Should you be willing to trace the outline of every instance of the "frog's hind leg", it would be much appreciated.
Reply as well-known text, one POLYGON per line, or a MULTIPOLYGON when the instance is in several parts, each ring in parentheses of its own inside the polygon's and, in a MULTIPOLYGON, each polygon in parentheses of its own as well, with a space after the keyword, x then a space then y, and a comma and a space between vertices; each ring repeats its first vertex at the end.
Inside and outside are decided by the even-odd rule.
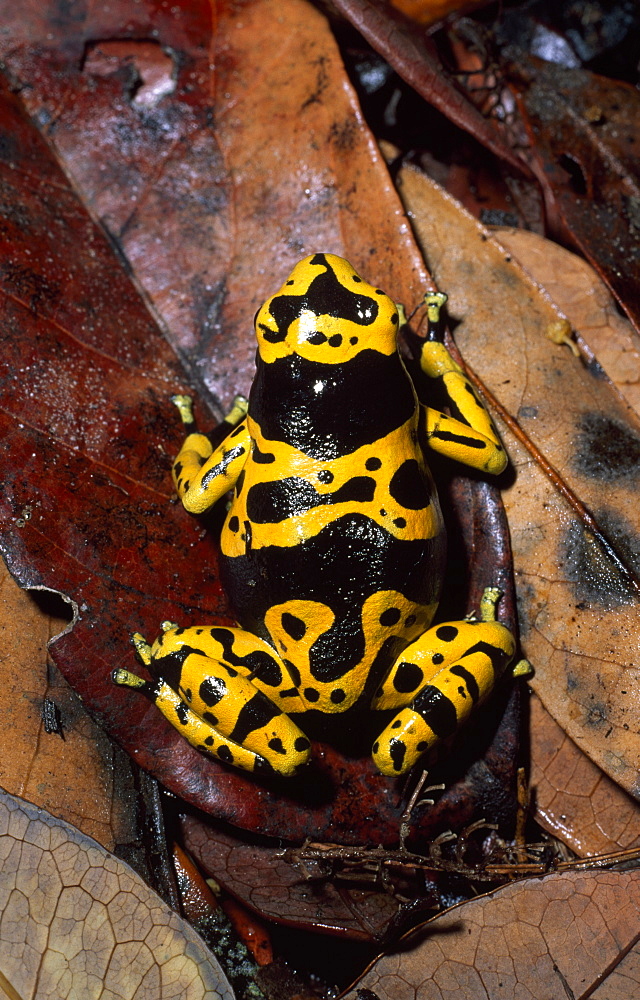
POLYGON ((481 617, 440 624, 431 628, 405 649, 388 674, 373 700, 372 707, 378 710, 401 708, 373 746, 373 759, 379 770, 386 775, 402 775, 440 741, 452 737, 478 704, 484 700, 515 653, 515 640, 507 628, 495 620, 494 607, 500 593, 491 587, 485 593, 481 607, 481 617))
POLYGON ((151 647, 138 633, 132 639, 138 655, 156 679, 147 681, 125 670, 114 670, 113 680, 118 684, 138 689, 151 700, 174 727, 197 749, 231 765, 250 771, 274 772, 287 777, 292 776, 309 759, 310 741, 282 710, 275 700, 291 694, 287 704, 295 708, 296 693, 291 690, 291 682, 282 662, 266 643, 238 629, 195 627, 183 629, 165 622, 163 633, 151 647))

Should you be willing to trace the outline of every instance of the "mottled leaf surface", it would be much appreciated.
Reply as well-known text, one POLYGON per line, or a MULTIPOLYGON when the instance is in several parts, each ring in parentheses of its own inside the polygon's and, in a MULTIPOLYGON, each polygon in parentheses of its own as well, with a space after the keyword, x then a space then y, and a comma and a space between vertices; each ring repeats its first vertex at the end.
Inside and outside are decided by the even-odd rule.
POLYGON ((408 168, 402 175, 401 188, 429 264, 440 287, 451 290, 450 314, 457 322, 456 337, 467 360, 501 406, 505 418, 521 437, 505 426, 505 438, 516 475, 504 492, 512 539, 524 650, 536 669, 531 684, 554 718, 585 753, 635 798, 639 793, 637 775, 640 758, 637 658, 638 640, 638 519, 637 498, 640 446, 640 426, 635 415, 616 392, 598 365, 585 366, 566 346, 552 344, 544 332, 564 315, 490 234, 425 177, 408 168), (549 463, 557 475, 546 475, 549 463))

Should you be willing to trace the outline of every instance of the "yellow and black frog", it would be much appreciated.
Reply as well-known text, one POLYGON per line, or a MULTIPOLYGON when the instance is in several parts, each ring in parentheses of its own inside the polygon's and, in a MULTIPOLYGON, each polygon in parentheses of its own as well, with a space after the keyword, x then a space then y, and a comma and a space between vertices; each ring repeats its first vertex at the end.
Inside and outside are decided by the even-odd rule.
POLYGON ((223 583, 241 627, 203 626, 179 627, 167 621, 152 647, 137 633, 133 638, 138 656, 156 679, 148 682, 122 669, 114 672, 116 683, 142 689, 195 747, 228 764, 251 770, 293 776, 310 757, 310 742, 304 731, 305 713, 334 718, 343 713, 396 710, 373 746, 373 761, 386 776, 403 774, 440 740, 449 738, 488 692, 514 654, 514 638, 494 617, 497 592, 486 592, 479 618, 431 625, 440 597, 445 561, 445 534, 438 498, 425 456, 429 448, 493 475, 502 472, 508 460, 488 413, 440 337, 439 309, 446 297, 437 293, 426 297, 430 325, 421 352, 421 369, 445 389, 451 416, 420 404, 398 349, 399 309, 383 291, 365 282, 345 259, 320 252, 298 263, 283 286, 256 314, 257 368, 247 409, 228 418, 232 428, 218 448, 194 428, 189 397, 175 397, 188 435, 173 465, 173 479, 186 510, 201 515, 234 489, 221 537, 223 583))

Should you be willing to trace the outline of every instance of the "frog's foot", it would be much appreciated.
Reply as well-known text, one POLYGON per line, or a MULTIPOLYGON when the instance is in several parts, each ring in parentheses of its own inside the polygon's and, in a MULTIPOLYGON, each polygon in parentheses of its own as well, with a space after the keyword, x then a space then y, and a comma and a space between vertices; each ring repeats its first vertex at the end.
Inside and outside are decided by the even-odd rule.
POLYGON ((146 666, 150 665, 152 657, 152 649, 144 637, 140 633, 136 632, 131 635, 131 642, 134 647, 138 660, 146 666))
POLYGON ((248 409, 248 402, 247 398, 239 394, 234 397, 231 408, 224 418, 224 422, 234 427, 241 423, 247 415, 248 409))
POLYGON ((188 433, 194 432, 195 427, 195 421, 193 411, 193 399, 188 395, 176 394, 171 397, 171 400, 177 408, 182 422, 188 433))
MULTIPOLYGON (((515 641, 507 628, 494 620, 468 620, 444 623, 431 628, 403 651, 376 694, 372 704, 373 709, 401 708, 373 746, 373 758, 379 770, 386 775, 402 775, 440 741, 452 737, 478 704, 485 699, 515 652, 515 641)), ((495 601, 491 596, 485 612, 494 615, 495 601)))
POLYGON ((285 777, 293 776, 308 759, 310 752, 310 741, 275 701, 283 694, 290 695, 291 680, 282 662, 267 643, 238 629, 169 626, 150 648, 144 643, 144 654, 149 650, 149 668, 157 680, 146 681, 127 671, 114 671, 113 678, 116 683, 141 690, 180 733, 197 749, 243 770, 276 773, 285 777))
POLYGON ((441 328, 441 312, 448 299, 447 293, 442 292, 427 292, 424 297, 424 302, 427 308, 428 328, 427 339, 442 341, 443 338, 441 328))

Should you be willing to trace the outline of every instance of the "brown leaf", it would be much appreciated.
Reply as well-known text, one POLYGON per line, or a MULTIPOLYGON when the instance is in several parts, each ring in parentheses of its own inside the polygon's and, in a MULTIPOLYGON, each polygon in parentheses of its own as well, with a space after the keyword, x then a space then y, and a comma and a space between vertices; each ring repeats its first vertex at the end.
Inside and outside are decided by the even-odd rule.
POLYGON ((555 875, 520 882, 461 905, 438 917, 403 942, 396 953, 380 958, 345 996, 345 1000, 404 1000, 418 995, 424 1000, 440 1000, 448 994, 468 1000, 495 1000, 500 997, 558 998, 572 997, 623 998, 638 993, 638 924, 640 913, 640 875, 636 872, 582 872, 555 875))
POLYGON ((392 894, 376 888, 368 889, 337 886, 331 879, 309 880, 301 869, 283 857, 279 847, 245 843, 231 832, 212 825, 206 825, 196 818, 185 815, 180 823, 186 845, 206 871, 235 896, 266 918, 294 926, 301 926, 317 932, 343 935, 358 940, 370 940, 382 937, 390 921, 397 912, 399 904, 392 894))
POLYGON ((496 230, 499 240, 547 292, 578 334, 581 343, 596 359, 619 392, 635 411, 640 416, 640 337, 627 319, 621 315, 612 296, 591 265, 577 255, 550 241, 526 230, 502 229, 496 230))
POLYGON ((40 610, 31 595, 20 589, 4 567, 0 564, 0 626, 3 638, 0 660, 0 785, 8 792, 25 798, 77 827, 84 833, 95 838, 109 851, 117 844, 133 842, 137 837, 132 813, 116 790, 114 779, 114 756, 119 754, 101 729, 93 723, 76 694, 72 691, 54 666, 47 664, 47 644, 51 637, 63 630, 67 623, 40 610), (46 697, 53 701, 59 714, 60 733, 46 732, 41 712, 46 697))
POLYGON ((500 132, 469 100, 464 91, 453 82, 446 69, 431 38, 421 30, 399 9, 369 0, 332 0, 333 5, 363 36, 370 44, 416 92, 457 126, 473 135, 475 139, 521 173, 529 174, 528 168, 503 139, 500 132))
POLYGON ((191 1000, 233 1000, 233 992, 219 964, 190 926, 160 900, 128 866, 68 824, 56 820, 43 810, 0 791, 0 850, 3 861, 0 871, 0 903, 3 915, 0 925, 0 988, 6 996, 47 998, 105 996, 135 1000, 159 1000, 179 996, 191 1000))
POLYGON ((638 170, 640 99, 637 88, 623 82, 600 77, 581 69, 565 69, 555 64, 533 59, 519 50, 507 69, 510 80, 519 92, 520 105, 530 136, 533 156, 538 162, 537 174, 548 196, 549 208, 564 239, 572 241, 600 273, 636 327, 640 330, 640 256, 637 250, 640 225, 640 174, 638 170))
POLYGON ((450 313, 459 322, 455 335, 465 358, 499 402, 512 427, 521 429, 535 448, 533 454, 508 430, 505 437, 517 477, 504 494, 512 536, 524 650, 536 668, 532 685, 563 730, 610 776, 632 795, 638 796, 637 770, 640 760, 638 678, 633 652, 638 640, 638 590, 632 567, 636 565, 638 519, 636 498, 640 428, 597 367, 591 373, 564 347, 552 345, 543 335, 548 325, 562 316, 505 249, 432 182, 409 168, 402 173, 401 189, 438 286, 451 292, 450 313), (559 473, 553 481, 543 470, 541 455, 559 473))
MULTIPOLYGON (((632 847, 640 841, 637 832, 640 806, 604 775, 560 729, 535 695, 531 701, 531 777, 536 819, 543 827, 567 844, 580 856, 608 853, 632 847)), ((496 229, 500 243, 510 250, 531 276, 546 290, 577 332, 578 342, 589 359, 594 354, 621 395, 640 413, 640 353, 637 334, 629 322, 620 315, 610 294, 591 266, 573 253, 535 234, 522 230, 496 229)))
POLYGON ((613 782, 565 735, 535 695, 531 698, 531 766, 530 779, 533 796, 534 816, 541 826, 566 844, 580 857, 611 853, 640 846, 640 804, 626 794, 613 782))
MULTIPOLYGON (((347 254, 407 303, 417 301, 428 280, 382 160, 372 143, 323 18, 302 1, 289 5, 286 35, 271 6, 256 0, 241 9, 222 4, 214 32, 206 4, 173 5, 170 13, 140 3, 132 23, 129 6, 95 7, 80 21, 35 16, 11 21, 6 59, 21 93, 82 195, 120 241, 194 380, 228 398, 246 381, 255 347, 249 321, 255 306, 294 259, 320 245, 347 254), (176 58, 176 89, 168 93, 165 51, 176 58), (211 126, 210 84, 215 94, 215 133, 211 126)), ((216 578, 215 551, 200 527, 170 503, 169 459, 180 435, 168 396, 182 384, 179 365, 99 231, 86 217, 42 140, 31 132, 17 100, 6 97, 3 175, 7 196, 4 232, 5 349, 4 444, 7 454, 3 545, 13 572, 24 585, 56 586, 80 606, 78 623, 53 648, 58 663, 94 713, 139 762, 179 795, 239 826, 294 838, 332 831, 332 839, 397 841, 403 789, 373 771, 372 763, 345 759, 328 747, 318 747, 316 777, 276 789, 207 761, 186 744, 143 699, 110 684, 110 669, 127 661, 126 633, 139 628, 151 637, 162 620, 223 621, 226 609, 216 578), (364 832, 353 825, 354 797, 368 817, 364 832), (26 503, 34 503, 34 514, 24 527, 17 524, 26 503)), ((452 760, 448 792, 437 809, 413 816, 422 829, 471 821, 490 788, 502 787, 498 819, 508 825, 512 809, 518 710, 499 724, 499 698, 476 728, 484 761, 470 744, 452 760)), ((467 548, 476 555, 479 573, 468 590, 472 608, 485 584, 510 585, 509 559, 504 527, 496 492, 480 485, 463 501, 469 513, 467 548)), ((502 608, 508 619, 513 601, 505 597, 502 608)))
POLYGON ((417 302, 429 282, 385 166, 369 134, 325 18, 304 0, 291 0, 281 15, 265 0, 253 0, 238 9, 233 3, 178 3, 165 10, 150 2, 137 4, 134 20, 127 0, 92 8, 79 20, 57 16, 9 16, 0 51, 30 114, 38 121, 85 202, 121 248, 181 354, 216 403, 226 407, 237 391, 247 391, 253 374, 254 340, 251 331, 254 312, 299 259, 320 249, 342 254, 405 302, 417 302), (141 107, 137 86, 152 44, 160 64, 172 52, 174 90, 141 107))

